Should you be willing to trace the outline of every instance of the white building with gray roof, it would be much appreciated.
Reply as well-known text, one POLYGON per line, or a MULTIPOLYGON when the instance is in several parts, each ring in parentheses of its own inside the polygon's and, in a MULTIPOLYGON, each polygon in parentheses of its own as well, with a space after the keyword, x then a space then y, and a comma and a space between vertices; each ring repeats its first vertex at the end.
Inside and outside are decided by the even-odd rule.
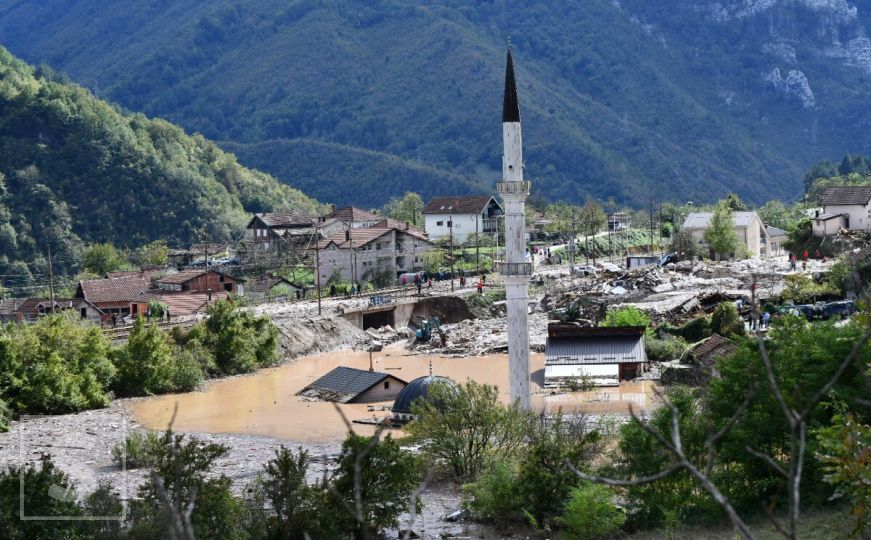
MULTIPOLYGON (((754 211, 733 212, 734 226, 739 246, 745 247, 750 258, 760 258, 769 256, 767 248, 770 244, 766 229, 759 215, 754 211)), ((689 214, 680 229, 689 231, 703 246, 707 246, 704 236, 705 231, 710 227, 714 212, 695 212, 689 214)), ((719 254, 723 257, 733 256, 741 254, 719 254)), ((714 258, 716 254, 710 249, 710 257, 714 258)))

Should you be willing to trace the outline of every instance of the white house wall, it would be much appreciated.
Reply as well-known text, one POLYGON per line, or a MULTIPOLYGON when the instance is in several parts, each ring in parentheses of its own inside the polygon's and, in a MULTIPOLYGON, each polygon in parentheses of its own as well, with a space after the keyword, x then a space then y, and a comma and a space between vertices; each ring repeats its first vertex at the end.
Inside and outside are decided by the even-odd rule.
POLYGON ((453 220, 453 240, 455 244, 462 244, 472 235, 483 232, 483 223, 482 214, 425 214, 425 228, 431 240, 449 239, 451 235, 451 228, 447 226, 449 221, 453 220))
MULTIPOLYGON (((850 215, 849 222, 849 230, 861 230, 866 231, 871 230, 871 202, 868 206, 854 205, 829 205, 824 207, 824 213, 833 215, 846 214, 850 215)), ((831 233, 826 234, 835 234, 831 233)))

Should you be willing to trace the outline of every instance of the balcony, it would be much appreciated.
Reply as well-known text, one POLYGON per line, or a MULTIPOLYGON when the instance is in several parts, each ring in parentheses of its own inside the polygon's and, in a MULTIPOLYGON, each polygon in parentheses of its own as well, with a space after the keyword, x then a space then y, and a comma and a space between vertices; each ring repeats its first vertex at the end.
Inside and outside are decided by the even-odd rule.
POLYGON ((531 188, 531 182, 527 181, 510 181, 506 182, 497 182, 497 192, 501 195, 528 195, 531 188))
POLYGON ((532 264, 527 262, 521 263, 510 263, 497 261, 495 264, 495 271, 504 276, 531 276, 532 272, 532 264))

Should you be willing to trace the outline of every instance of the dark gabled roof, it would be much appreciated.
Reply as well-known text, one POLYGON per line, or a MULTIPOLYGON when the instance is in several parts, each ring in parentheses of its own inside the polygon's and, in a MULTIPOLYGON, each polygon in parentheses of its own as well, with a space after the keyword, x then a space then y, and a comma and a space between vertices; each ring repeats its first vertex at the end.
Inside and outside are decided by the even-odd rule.
POLYGON ((710 365, 718 358, 730 355, 737 349, 737 345, 730 340, 718 334, 713 334, 691 350, 691 354, 697 363, 705 365, 710 365))
POLYGON ((311 227, 316 223, 313 218, 303 215, 277 212, 271 213, 257 213, 249 222, 247 228, 249 228, 257 218, 270 228, 288 228, 311 227))
POLYGON ((318 249, 326 249, 330 244, 334 244, 341 249, 354 247, 356 249, 390 233, 395 229, 369 228, 353 228, 344 230, 336 233, 322 240, 318 244, 318 249))
POLYGON ((382 217, 355 207, 344 207, 342 208, 338 208, 325 217, 327 219, 334 218, 346 222, 354 222, 377 221, 383 218, 382 217))
POLYGON ((504 93, 503 114, 503 122, 520 122, 520 115, 513 61, 510 48, 509 47, 507 55, 504 93))
POLYGON ((310 391, 318 392, 321 396, 340 403, 349 403, 363 393, 387 378, 395 379, 404 384, 406 382, 389 374, 341 366, 335 368, 303 389, 300 393, 310 391))
MULTIPOLYGON (((18 306, 14 313, 21 315, 36 315, 40 314, 39 309, 40 304, 43 307, 45 312, 51 311, 52 304, 50 299, 42 298, 25 298, 18 306)), ((55 310, 60 311, 66 309, 77 308, 83 304, 86 304, 101 312, 98 308, 86 300, 81 298, 69 299, 55 298, 54 302, 55 310)))
POLYGON ((766 230, 769 236, 769 237, 773 238, 777 237, 786 236, 787 234, 785 230, 772 226, 766 226, 766 230))
POLYGON ((148 279, 140 275, 107 279, 85 280, 79 281, 76 297, 85 299, 93 304, 115 302, 126 302, 135 298, 149 287, 148 279))
POLYGON ((423 210, 423 214, 469 214, 482 213, 494 197, 485 195, 481 196, 474 195, 472 196, 460 196, 434 197, 423 210))
POLYGON ((871 186, 831 186, 826 189, 823 195, 822 202, 822 206, 837 205, 859 205, 866 206, 871 199, 871 186))
POLYGON ((276 286, 282 284, 298 289, 302 289, 303 287, 294 283, 282 276, 272 276, 250 281, 246 286, 246 290, 249 292, 261 292, 266 293, 276 286))

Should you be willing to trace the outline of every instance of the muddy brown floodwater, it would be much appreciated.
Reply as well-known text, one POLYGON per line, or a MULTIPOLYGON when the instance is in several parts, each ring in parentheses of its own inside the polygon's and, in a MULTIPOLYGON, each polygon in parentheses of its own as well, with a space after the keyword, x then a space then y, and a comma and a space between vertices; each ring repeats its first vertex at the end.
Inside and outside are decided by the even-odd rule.
MULTIPOLYGON (((173 428, 181 432, 254 434, 304 442, 320 443, 342 441, 348 430, 332 403, 308 401, 296 396, 297 391, 339 365, 364 369, 369 368, 369 352, 341 351, 302 358, 291 364, 259 371, 255 374, 212 382, 204 391, 148 398, 132 405, 133 414, 140 424, 153 429, 165 429, 177 403, 178 411, 173 428)), ((373 354, 374 369, 392 374, 406 381, 428 374, 431 361, 433 374, 446 376, 460 383, 468 379, 499 386, 503 401, 508 402, 508 356, 504 354, 461 358, 426 355, 410 355, 401 345, 395 345, 373 354)), ((625 382, 618 387, 607 387, 588 392, 565 393, 551 395, 543 387, 544 354, 531 355, 533 406, 539 410, 572 412, 583 411, 595 414, 626 413, 631 402, 641 410, 648 410, 653 404, 653 382, 625 382)), ((350 420, 387 416, 390 412, 368 409, 373 405, 378 409, 393 403, 386 402, 374 404, 343 404, 338 406, 350 420)), ((354 424, 355 432, 369 434, 373 432, 373 426, 354 424)))

